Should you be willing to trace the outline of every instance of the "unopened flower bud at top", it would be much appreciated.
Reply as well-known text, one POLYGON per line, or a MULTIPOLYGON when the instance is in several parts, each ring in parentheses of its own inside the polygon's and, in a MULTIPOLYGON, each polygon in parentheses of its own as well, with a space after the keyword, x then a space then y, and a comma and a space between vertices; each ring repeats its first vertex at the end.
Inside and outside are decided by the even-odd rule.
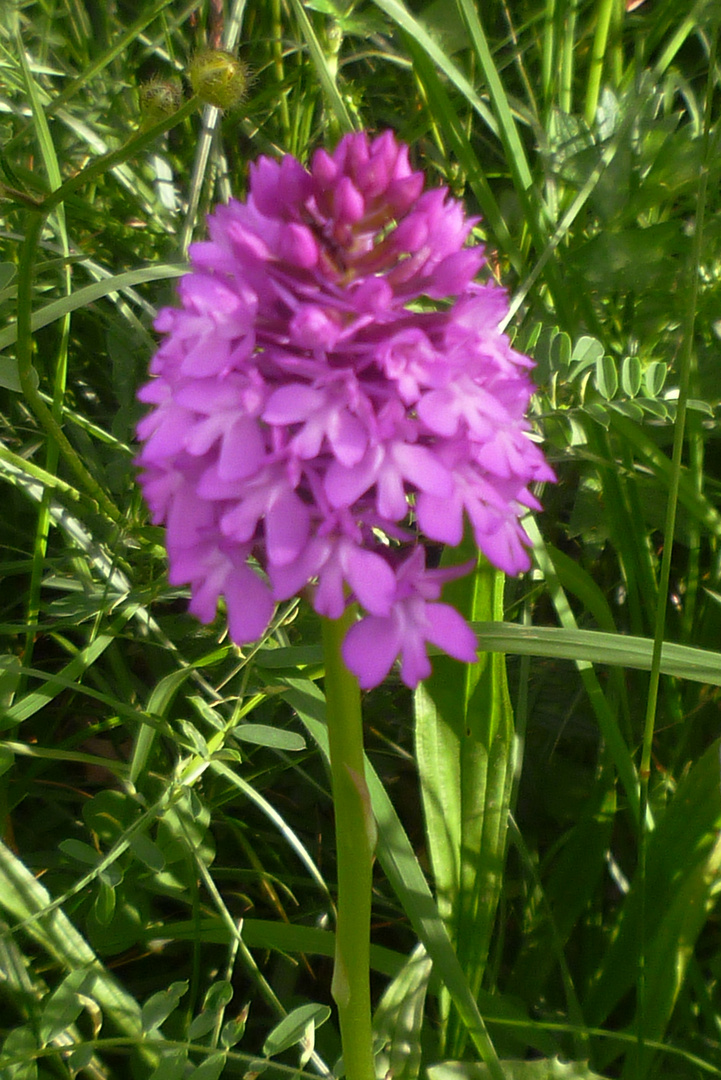
POLYGON ((243 101, 246 95, 250 81, 249 71, 246 64, 228 51, 207 49, 196 54, 189 65, 188 76, 194 93, 205 103, 223 110, 232 109, 243 101))

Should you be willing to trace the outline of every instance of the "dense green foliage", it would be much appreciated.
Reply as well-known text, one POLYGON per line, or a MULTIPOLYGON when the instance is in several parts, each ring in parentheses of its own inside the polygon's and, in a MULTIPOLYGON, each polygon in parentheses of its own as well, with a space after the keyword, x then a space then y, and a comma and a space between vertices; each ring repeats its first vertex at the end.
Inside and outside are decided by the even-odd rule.
POLYGON ((133 475, 134 396, 154 348, 152 312, 168 299, 208 206, 244 189, 247 165, 258 153, 308 155, 349 128, 395 129, 434 183, 445 183, 479 216, 491 271, 509 287, 517 344, 537 358, 535 423, 561 481, 541 494, 546 510, 533 525, 535 571, 505 585, 481 570, 474 596, 459 596, 487 651, 472 672, 443 659, 416 701, 393 679, 364 699, 371 794, 379 831, 371 958, 380 1074, 410 1080, 431 1066, 431 1080, 721 1077, 721 931, 714 906, 721 878, 719 735, 721 595, 721 378, 721 71, 717 55, 719 0, 647 0, 628 13, 622 0, 238 0, 233 4, 172 0, 10 0, 0 8, 0 492, 0 1078, 11 1080, 74 1076, 205 1080, 292 1068, 327 1076, 340 1052, 330 993, 335 868, 318 621, 294 602, 279 611, 269 639, 242 653, 227 641, 222 615, 207 628, 187 616, 185 592, 167 584, 162 531, 148 524, 133 475), (250 73, 244 99, 222 113, 192 100, 186 67, 203 48, 221 46, 236 52, 250 73))

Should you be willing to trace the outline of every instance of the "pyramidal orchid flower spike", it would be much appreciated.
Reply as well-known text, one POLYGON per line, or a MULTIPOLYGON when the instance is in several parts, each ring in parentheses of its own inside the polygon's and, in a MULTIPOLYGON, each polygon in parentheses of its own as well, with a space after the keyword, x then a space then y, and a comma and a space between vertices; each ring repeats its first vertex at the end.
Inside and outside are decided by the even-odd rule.
POLYGON ((210 239, 190 246, 190 272, 179 281, 180 307, 162 309, 154 325, 165 337, 151 364, 152 379, 138 393, 153 408, 138 425, 140 481, 154 521, 166 525, 171 583, 191 585, 191 611, 205 623, 214 618, 219 597, 225 597, 230 635, 240 646, 261 637, 276 605, 309 587, 318 614, 336 620, 354 602, 366 613, 345 636, 342 657, 365 689, 379 684, 400 656, 402 680, 412 687, 429 674, 428 641, 463 662, 475 660, 475 635, 457 612, 439 600, 443 582, 471 569, 427 570, 421 539, 459 545, 467 517, 479 548, 493 564, 512 575, 529 568, 528 539, 519 522, 528 508, 540 509, 529 484, 555 478, 540 450, 527 436, 532 361, 517 353, 497 327, 507 310, 506 293, 494 283, 475 280, 485 261, 481 246, 467 246, 474 222, 443 188, 424 190, 424 176, 409 165, 408 148, 387 131, 372 140, 366 133, 346 135, 332 154, 318 149, 308 170, 290 155, 277 162, 262 156, 251 168, 247 199, 219 206, 209 218, 210 239))

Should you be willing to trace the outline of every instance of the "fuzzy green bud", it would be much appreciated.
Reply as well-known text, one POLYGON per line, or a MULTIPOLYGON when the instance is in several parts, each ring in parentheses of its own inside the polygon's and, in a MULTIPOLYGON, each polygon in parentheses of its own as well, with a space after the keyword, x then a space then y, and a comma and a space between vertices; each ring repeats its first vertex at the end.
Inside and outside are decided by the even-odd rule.
POLYGON ((246 64, 228 51, 207 49, 195 55, 189 66, 188 75, 193 91, 203 102, 224 110, 231 109, 241 103, 246 95, 250 81, 249 72, 246 64))
POLYGON ((144 127, 150 127, 177 111, 182 101, 182 88, 179 80, 174 78, 164 79, 156 77, 140 86, 139 91, 140 108, 144 127))

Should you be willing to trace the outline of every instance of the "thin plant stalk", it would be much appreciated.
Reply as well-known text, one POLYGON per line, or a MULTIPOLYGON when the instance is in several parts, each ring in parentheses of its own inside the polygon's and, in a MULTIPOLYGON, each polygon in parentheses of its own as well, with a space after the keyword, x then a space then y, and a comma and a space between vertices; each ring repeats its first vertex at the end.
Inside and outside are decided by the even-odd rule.
POLYGON ((693 361, 695 325, 708 184, 709 163, 718 149, 718 138, 711 147, 710 133, 718 24, 714 28, 709 59, 704 124, 704 153, 697 190, 695 224, 689 268, 690 276, 686 319, 680 361, 679 393, 674 431, 671 469, 664 534, 665 539, 661 563, 651 669, 647 701, 640 768, 641 820, 639 863, 642 890, 641 939, 637 994, 637 1068, 639 1078, 645 1074, 647 1050, 645 1042, 644 1019, 646 991, 645 966, 645 881, 648 834, 651 827, 649 796, 652 750, 660 679, 661 655, 665 631, 674 536, 685 438, 685 425, 693 361))
POLYGON ((365 774, 360 690, 357 680, 346 668, 341 653, 341 644, 355 613, 352 606, 339 620, 322 619, 328 733, 336 830, 338 890, 335 956, 332 993, 337 1005, 341 1032, 345 1074, 348 1080, 375 1080, 369 986, 372 868, 376 839, 376 831, 365 774))

